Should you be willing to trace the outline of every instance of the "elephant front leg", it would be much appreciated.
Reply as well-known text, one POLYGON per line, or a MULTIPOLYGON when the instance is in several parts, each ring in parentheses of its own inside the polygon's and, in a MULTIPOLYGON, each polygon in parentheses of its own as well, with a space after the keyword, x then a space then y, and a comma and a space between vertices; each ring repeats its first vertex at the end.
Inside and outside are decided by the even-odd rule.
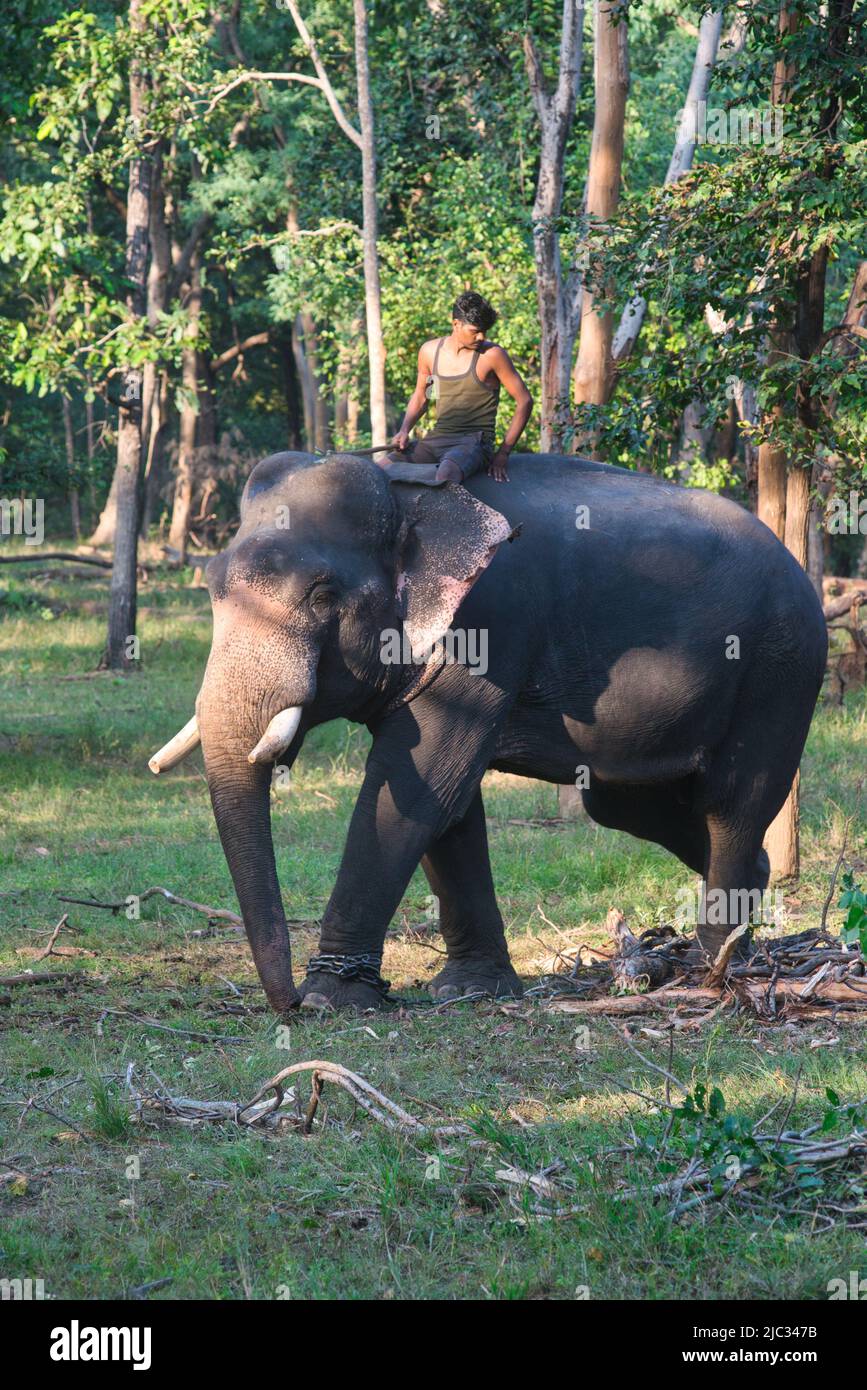
MULTIPOLYGON (((496 738, 497 704, 489 700, 486 719, 479 716, 477 703, 448 698, 459 680, 467 680, 458 667, 437 682, 438 701, 425 701, 423 696, 388 718, 377 732, 368 761, 364 782, 353 813, 338 878, 323 917, 319 951, 308 965, 308 976, 301 986, 302 1004, 306 1008, 381 1007, 386 1000, 379 973, 386 930, 420 861, 452 826, 462 822, 478 788, 496 738)), ((485 844, 478 871, 490 877, 485 844)))
POLYGON ((511 965, 501 916, 496 900, 490 865, 483 800, 480 789, 475 795, 466 814, 429 848, 422 865, 433 892, 439 900, 440 929, 448 950, 448 963, 430 982, 430 993, 435 1000, 447 1000, 477 994, 499 997, 520 997, 523 993, 522 983, 511 965))

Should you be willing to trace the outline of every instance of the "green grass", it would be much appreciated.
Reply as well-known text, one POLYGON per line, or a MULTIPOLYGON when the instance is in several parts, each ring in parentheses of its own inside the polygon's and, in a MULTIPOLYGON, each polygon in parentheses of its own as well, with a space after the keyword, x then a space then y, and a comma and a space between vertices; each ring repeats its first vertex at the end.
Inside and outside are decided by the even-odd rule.
MULTIPOLYGON (((57 947, 77 953, 33 966, 77 972, 69 988, 11 987, 0 1011, 2 1160, 25 1177, 0 1185, 0 1277, 43 1278, 52 1297, 105 1298, 168 1277, 161 1298, 572 1298, 580 1285, 594 1298, 825 1298, 828 1280, 864 1268, 863 1233, 814 1222, 771 1201, 710 1203, 674 1221, 646 1192, 659 1177, 651 1158, 615 1152, 635 1135, 652 1141, 666 1121, 623 1086, 662 1096, 664 1083, 629 1050, 620 1030, 593 1019, 588 1050, 575 1050, 576 1018, 547 1011, 540 1000, 301 1021, 281 1033, 267 1011, 244 941, 208 932, 205 917, 152 897, 139 918, 74 905, 57 947), (131 1124, 123 1081, 130 1062, 142 1078, 150 1068, 174 1094, 244 1101, 281 1066, 312 1057, 346 1064, 419 1115, 464 1118, 475 1132, 440 1146, 391 1134, 326 1086, 327 1118, 309 1135, 262 1136, 233 1127, 131 1124), (547 1221, 512 1205, 498 1171, 511 1164, 534 1171, 555 1163, 576 1215, 547 1221), (238 1040, 204 1042, 137 1023, 131 1013, 182 1031, 238 1040), (32 1097, 55 1113, 17 1104, 32 1097), (627 1186, 643 1195, 617 1201, 627 1186)), ((141 592, 142 671, 128 677, 92 676, 102 644, 106 578, 12 573, 0 578, 0 974, 29 969, 64 909, 55 894, 116 902, 156 884, 213 906, 236 906, 211 814, 199 756, 158 780, 147 771, 147 757, 189 717, 210 641, 207 594, 176 577, 154 575, 141 592)), ((516 964, 527 979, 539 974, 562 941, 537 908, 574 942, 603 943, 606 911, 616 904, 638 928, 670 917, 690 874, 662 851, 590 825, 547 828, 510 824, 556 814, 555 789, 493 773, 485 783, 494 873, 516 964)), ((673 1069, 686 1084, 719 1085, 730 1108, 755 1120, 800 1082, 791 1126, 821 1118, 827 1086, 849 1101, 867 1095, 867 1057, 857 1025, 760 1026, 752 1020, 724 1018, 676 1037, 673 1069)), ((293 773, 291 791, 274 794, 275 841, 288 916, 315 919, 330 891, 361 774, 368 735, 342 723, 314 733, 293 773)), ((845 709, 820 711, 803 767, 803 876, 787 902, 790 930, 816 924, 865 760, 867 707, 852 696, 845 709)), ((424 919, 428 883, 415 876, 386 945, 385 971, 398 994, 417 1001, 442 958, 406 931, 424 919)), ((316 945, 313 931, 295 931, 296 975, 316 945)), ((637 1047, 664 1063, 667 1041, 636 1031, 637 1047)), ((850 831, 850 854, 863 852, 864 823, 850 831)))

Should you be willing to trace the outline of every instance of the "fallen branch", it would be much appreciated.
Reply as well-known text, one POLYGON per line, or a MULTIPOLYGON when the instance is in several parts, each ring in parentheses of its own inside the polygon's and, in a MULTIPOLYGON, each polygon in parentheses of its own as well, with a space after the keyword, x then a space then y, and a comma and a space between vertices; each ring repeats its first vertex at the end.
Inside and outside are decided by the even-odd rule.
POLYGON ((41 562, 49 560, 55 560, 85 564, 111 570, 113 566, 113 561, 93 556, 85 556, 67 552, 40 552, 34 554, 20 553, 15 555, 0 557, 0 564, 8 564, 34 562, 41 562))
POLYGON ((720 990, 705 988, 672 987, 643 994, 612 996, 587 1000, 567 996, 553 999, 547 1005, 547 1010, 557 1012, 608 1015, 623 1015, 657 1012, 678 1004, 707 1000, 719 1002, 720 990))
MULTIPOLYGON (((104 902, 93 899, 81 899, 59 894, 55 895, 60 902, 111 911, 115 915, 129 906, 131 899, 137 899, 140 904, 155 896, 161 896, 168 902, 206 915, 208 919, 227 922, 233 931, 244 932, 243 918, 229 909, 220 909, 187 899, 159 886, 155 886, 138 893, 129 895, 123 900, 111 902, 104 902)), ((287 918, 287 925, 302 928, 319 928, 319 922, 312 919, 287 918)))
POLYGON ((439 1139, 469 1134, 471 1128, 460 1123, 432 1126, 423 1123, 360 1076, 334 1062, 314 1060, 289 1066, 267 1081, 250 1101, 242 1105, 232 1101, 200 1101, 185 1097, 172 1097, 161 1082, 156 1093, 147 1093, 133 1085, 134 1064, 130 1064, 127 1071, 127 1087, 133 1097, 138 1115, 152 1114, 181 1123, 216 1122, 231 1122, 249 1127, 277 1128, 288 1119, 305 1133, 310 1133, 325 1081, 331 1082, 347 1092, 355 1103, 391 1131, 439 1139), (283 1084, 290 1076, 313 1072, 310 1100, 303 1115, 300 1111, 295 1088, 286 1088, 283 1084), (278 1113, 291 1107, 294 1112, 291 1117, 278 1113))
POLYGON ((243 1120, 243 1113, 262 1100, 271 1089, 275 1092, 274 1110, 278 1109, 283 1099, 282 1082, 291 1075, 309 1071, 314 1073, 313 1082, 315 1088, 327 1079, 345 1089, 359 1105, 386 1127, 393 1130, 441 1138, 470 1133, 469 1127, 462 1124, 435 1126, 426 1125, 374 1087, 362 1077, 337 1064, 325 1061, 308 1061, 294 1064, 284 1069, 264 1084, 248 1104, 243 1107, 238 1115, 243 1120))
POLYGON ((730 963, 739 942, 750 930, 749 923, 739 927, 729 935, 723 944, 705 978, 704 984, 710 988, 721 984, 728 972, 730 963))
POLYGON ((68 913, 64 913, 60 920, 54 928, 46 945, 39 953, 35 959, 42 959, 52 955, 53 947, 61 931, 67 927, 68 919, 68 913))
POLYGON ((857 590, 849 590, 843 594, 830 598, 823 604, 823 612, 826 623, 830 623, 835 619, 861 606, 867 599, 867 593, 857 590))
POLYGON ((138 1025, 180 1036, 201 1042, 228 1044, 238 1044, 248 1041, 246 1037, 231 1035, 217 1035, 205 1032, 172 1027, 155 1020, 140 1016, 128 1011, 111 1009, 103 1009, 100 1015, 101 1019, 108 1016, 115 1016, 128 1019, 138 1025))
POLYGON ((51 972, 35 973, 28 971, 12 975, 0 977, 0 987, 37 984, 55 984, 82 978, 84 972, 51 972))
POLYGON ((207 915, 209 919, 224 920, 230 923, 233 929, 243 931, 243 921, 239 915, 227 909, 219 909, 193 901, 177 895, 163 887, 154 886, 138 894, 131 894, 123 900, 116 902, 103 902, 93 899, 82 899, 56 894, 58 901, 71 904, 82 905, 93 908, 109 910, 115 915, 128 907, 131 899, 135 898, 141 903, 155 896, 161 896, 169 902, 207 915))

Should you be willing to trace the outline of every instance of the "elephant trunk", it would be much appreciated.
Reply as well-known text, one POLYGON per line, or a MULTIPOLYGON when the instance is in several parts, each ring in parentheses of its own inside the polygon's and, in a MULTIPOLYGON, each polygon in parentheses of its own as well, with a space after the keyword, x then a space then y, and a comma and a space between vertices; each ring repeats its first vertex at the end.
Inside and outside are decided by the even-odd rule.
MULTIPOLYGON (((281 1015, 297 1007, 300 999, 293 982, 288 929, 277 875, 270 820, 271 761, 250 761, 251 751, 261 738, 267 721, 247 710, 247 718, 238 712, 237 689, 215 678, 209 668, 198 703, 198 719, 210 795, 220 838, 232 877, 255 964, 270 1006, 281 1015)), ((290 765, 297 753, 297 747, 281 753, 281 761, 290 765)))

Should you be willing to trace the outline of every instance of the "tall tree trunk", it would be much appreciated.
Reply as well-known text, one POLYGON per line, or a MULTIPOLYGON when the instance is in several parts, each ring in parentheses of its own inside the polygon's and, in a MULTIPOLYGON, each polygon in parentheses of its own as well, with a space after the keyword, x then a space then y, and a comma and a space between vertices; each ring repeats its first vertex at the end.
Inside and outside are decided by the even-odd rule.
POLYGON ((335 399, 334 422, 336 439, 340 447, 349 447, 357 442, 359 408, 356 389, 355 370, 356 347, 362 328, 361 318, 354 318, 347 331, 343 334, 338 354, 338 366, 335 385, 335 399))
POLYGON ((303 418, 304 447, 309 450, 315 449, 316 419, 316 388, 312 377, 305 347, 304 316, 300 311, 296 315, 292 325, 292 344, 301 398, 303 418))
POLYGON ((61 394, 61 400, 64 428, 67 468, 70 479, 69 493, 70 517, 73 535, 76 541, 80 540, 81 533, 79 495, 77 488, 74 483, 75 455, 75 448, 71 404, 66 394, 61 394))
POLYGON ((286 404, 287 426, 287 449, 299 452, 304 447, 302 394, 291 326, 286 325, 277 337, 276 341, 281 364, 286 404))
POLYGON ((183 297, 184 306, 188 311, 186 338, 182 351, 182 385, 183 389, 177 469, 172 514, 168 544, 178 554, 178 563, 185 564, 191 511, 195 486, 197 421, 199 413, 199 364, 200 356, 196 342, 201 314, 201 252, 196 248, 191 261, 189 282, 183 297))
MULTIPOLYGON (((627 11, 623 0, 596 0, 594 57, 595 113, 587 186, 586 213, 598 224, 607 225, 619 202, 624 141, 625 114, 629 83, 627 11)), ((614 317, 610 310, 596 312, 593 294, 585 283, 582 307, 579 350, 574 372, 574 398, 576 403, 602 405, 608 400, 613 380, 612 346, 614 317)))
MULTIPOLYGON (((120 671, 133 665, 139 655, 135 647, 137 596, 137 555, 142 457, 141 371, 128 365, 124 372, 118 430, 118 444, 116 474, 116 530, 110 591, 107 642, 102 665, 120 671)), ((136 56, 130 62, 129 91, 131 121, 139 149, 130 162, 126 230, 125 276, 128 287, 125 310, 131 320, 143 319, 146 315, 152 158, 144 128, 147 112, 147 79, 136 56)), ((143 0, 130 0, 130 25, 133 33, 144 31, 143 0)))
POLYGON ((572 126, 580 84, 583 40, 584 0, 563 0, 557 86, 549 92, 534 39, 529 31, 524 34, 524 57, 530 89, 540 126, 540 161, 532 215, 536 289, 541 333, 541 445, 543 450, 562 450, 570 415, 570 373, 581 302, 581 267, 576 262, 564 275, 558 226, 563 200, 565 148, 572 126))
POLYGON ((315 324, 309 309, 303 309, 296 317, 296 359, 302 379, 302 386, 304 402, 305 429, 309 447, 326 453, 331 447, 331 436, 328 401, 320 384, 318 370, 318 339, 315 324))
POLYGON ((387 423, 385 377, 385 350, 382 336, 380 275, 377 245, 378 220, 374 120, 369 75, 368 30, 365 0, 353 0, 354 11, 357 94, 361 135, 362 174, 363 244, 366 314, 370 386, 370 408, 372 445, 384 445, 387 440, 387 423))
MULTIPOLYGON (((146 539, 156 505, 161 479, 164 418, 168 384, 165 373, 154 363, 147 363, 144 368, 142 409, 143 413, 144 489, 141 524, 141 534, 146 539)), ((166 202, 163 178, 163 149, 162 141, 155 151, 150 220, 151 263, 148 278, 148 295, 147 314, 150 327, 155 328, 167 305, 172 264, 170 235, 166 217, 166 202)))
MULTIPOLYGON (((757 470, 758 476, 757 517, 773 531, 779 540, 784 541, 786 526, 787 458, 785 450, 777 446, 771 438, 759 446, 757 470)), ((782 407, 774 407, 766 421, 766 428, 773 428, 773 423, 782 419, 782 407)))

